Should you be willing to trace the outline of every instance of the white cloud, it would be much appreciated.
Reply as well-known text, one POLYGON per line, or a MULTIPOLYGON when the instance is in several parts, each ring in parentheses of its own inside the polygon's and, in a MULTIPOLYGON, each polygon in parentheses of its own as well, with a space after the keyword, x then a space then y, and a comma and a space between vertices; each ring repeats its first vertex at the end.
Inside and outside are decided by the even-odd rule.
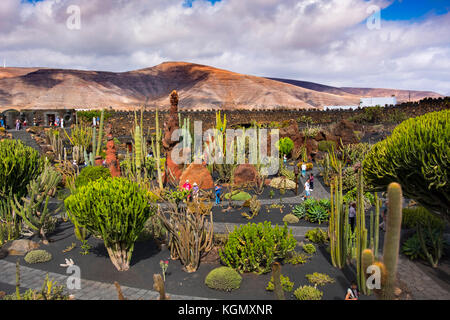
POLYGON ((450 46, 448 42, 450 26, 450 15, 430 16, 422 22, 382 22, 381 30, 370 30, 366 27, 367 9, 372 3, 383 8, 390 4, 387 0, 303 0, 223 0, 214 5, 202 0, 194 1, 192 8, 183 6, 183 0, 47 0, 33 4, 25 4, 18 0, 0 0, 0 58, 6 58, 8 65, 76 68, 100 70, 124 71, 153 66, 164 61, 186 61, 206 64, 242 73, 314 81, 332 85, 399 88, 450 92, 450 46), (81 9, 82 30, 69 30, 66 26, 67 15, 66 10, 69 5, 79 5, 81 9))

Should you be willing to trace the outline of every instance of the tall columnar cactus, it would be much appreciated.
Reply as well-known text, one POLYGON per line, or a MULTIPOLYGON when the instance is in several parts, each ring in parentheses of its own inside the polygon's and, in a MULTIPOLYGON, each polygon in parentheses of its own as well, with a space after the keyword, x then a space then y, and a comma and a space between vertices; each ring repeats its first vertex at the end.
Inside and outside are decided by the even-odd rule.
POLYGON ((96 148, 95 154, 96 156, 100 155, 102 144, 103 133, 104 123, 104 110, 102 110, 101 113, 99 128, 98 141, 97 146, 97 150, 96 148))
POLYGON ((365 222, 364 194, 363 176, 361 169, 358 169, 357 180, 357 198, 356 221, 356 251, 357 273, 358 286, 363 293, 366 294, 368 293, 368 289, 365 282, 366 274, 365 276, 366 271, 363 266, 362 259, 363 252, 368 248, 367 239, 368 241, 368 230, 366 229, 365 222))
POLYGON ((285 300, 285 297, 283 288, 281 282, 281 267, 280 263, 276 262, 272 264, 272 275, 274 283, 274 291, 276 296, 278 300, 285 300))
POLYGON ((160 150, 162 139, 162 130, 160 129, 159 122, 159 113, 157 108, 156 112, 155 117, 155 124, 156 136, 154 140, 152 137, 152 147, 153 153, 156 157, 155 159, 157 168, 158 182, 160 190, 164 189, 162 177, 161 162, 161 150, 160 150))
POLYGON ((134 135, 134 139, 135 147, 134 145, 135 161, 138 176, 140 177, 142 162, 143 157, 142 152, 142 138, 141 129, 140 125, 135 127, 134 135))
POLYGON ((342 268, 347 264, 348 248, 350 233, 350 226, 348 222, 348 208, 346 208, 343 201, 342 188, 342 169, 339 165, 339 174, 335 178, 334 184, 331 185, 331 210, 329 222, 329 231, 331 254, 332 262, 334 267, 342 268))
POLYGON ((397 266, 398 260, 400 241, 402 214, 402 203, 403 199, 401 186, 397 183, 391 183, 388 187, 388 204, 387 227, 384 240, 383 257, 383 262, 385 266, 387 275, 386 278, 386 282, 382 291, 382 299, 387 300, 392 300, 394 297, 394 292, 396 281, 397 266))

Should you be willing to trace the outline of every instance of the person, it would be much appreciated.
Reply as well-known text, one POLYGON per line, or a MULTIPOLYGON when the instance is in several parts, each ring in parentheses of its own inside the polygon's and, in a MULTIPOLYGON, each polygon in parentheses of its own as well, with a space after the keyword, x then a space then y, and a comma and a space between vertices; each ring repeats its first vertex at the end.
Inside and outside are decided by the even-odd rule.
POLYGON ((19 131, 20 129, 21 124, 19 119, 17 119, 16 122, 16 130, 19 131))
POLYGON ((93 117, 93 127, 96 127, 97 123, 96 121, 96 117, 93 117))
POLYGON ((349 213, 349 220, 351 227, 352 232, 353 232, 355 227, 356 221, 356 204, 357 203, 353 202, 350 204, 349 213))
POLYGON ((28 120, 24 119, 23 124, 24 127, 28 126, 27 125, 27 121, 28 120))
POLYGON ((37 121, 35 117, 33 119, 33 126, 37 127, 35 126, 37 126, 37 121))
POLYGON ((61 124, 61 128, 64 128, 64 118, 61 118, 60 122, 61 124))
POLYGON ((220 204, 221 190, 221 186, 218 184, 216 184, 215 189, 216 204, 220 204))
POLYGON ((305 193, 304 200, 305 200, 310 197, 310 187, 309 178, 305 183, 304 187, 305 191, 305 193))
POLYGON ((380 229, 381 227, 383 231, 386 231, 387 218, 388 210, 388 201, 386 201, 384 208, 382 212, 382 218, 383 222, 380 225, 380 229))
POLYGON ((306 163, 302 163, 301 169, 302 177, 305 177, 306 175, 306 170, 307 168, 306 163))
POLYGON ((194 182, 192 190, 193 200, 193 201, 197 201, 198 199, 199 191, 199 187, 196 182, 194 182))
POLYGON ((356 282, 353 281, 351 284, 350 288, 347 289, 347 294, 346 292, 345 300, 358 300, 360 295, 358 290, 358 286, 357 286, 356 282))
POLYGON ((60 126, 60 118, 61 117, 57 116, 55 122, 55 126, 58 127, 60 126))
MULTIPOLYGON (((185 190, 189 192, 192 188, 192 186, 189 182, 189 180, 186 180, 182 187, 185 190)), ((190 194, 187 195, 187 200, 189 200, 190 196, 190 194)))
POLYGON ((314 177, 312 173, 310 173, 309 182, 310 180, 310 191, 313 191, 314 187, 314 177))
POLYGON ((284 154, 283 159, 284 166, 286 166, 287 162, 287 156, 288 155, 284 154))
POLYGON ((5 123, 3 118, 4 117, 0 118, 0 127, 4 127, 3 128, 5 127, 5 123))

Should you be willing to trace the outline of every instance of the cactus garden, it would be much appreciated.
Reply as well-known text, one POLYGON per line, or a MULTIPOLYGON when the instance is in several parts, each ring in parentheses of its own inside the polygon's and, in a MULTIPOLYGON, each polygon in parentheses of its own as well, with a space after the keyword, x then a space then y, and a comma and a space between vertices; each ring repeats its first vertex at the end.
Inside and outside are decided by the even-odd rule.
MULTIPOLYGON (((405 262, 415 264, 445 289, 449 284, 438 276, 448 271, 449 171, 450 114, 448 109, 409 119, 394 126, 387 136, 374 141, 363 138, 370 133, 353 130, 345 136, 336 136, 351 123, 357 130, 360 119, 345 120, 329 126, 314 124, 305 117, 283 123, 253 123, 230 126, 226 112, 217 112, 212 130, 205 133, 202 147, 192 145, 195 117, 182 117, 178 109, 179 94, 174 90, 170 96, 170 113, 154 113, 153 126, 146 124, 144 107, 132 114, 134 124, 126 135, 114 137, 114 111, 80 112, 70 128, 59 129, 34 127, 29 130, 39 148, 32 148, 20 140, 5 138, 0 141, 0 265, 19 262, 22 268, 62 274, 75 265, 80 269, 82 279, 114 285, 118 294, 108 299, 131 299, 123 286, 157 292, 158 299, 181 299, 188 296, 201 299, 307 300, 344 300, 352 283, 357 285, 361 300, 383 300, 416 299, 414 287, 400 270, 405 262), (267 143, 267 131, 271 141, 280 138, 278 143, 267 143), (91 119, 97 117, 100 121, 92 126, 91 119), (43 140, 47 147, 38 146, 43 140)), ((11 282, 0 273, 0 290, 5 292, 5 299, 41 299, 47 297, 38 291, 11 292, 11 282)), ((75 289, 60 287, 47 278, 42 280, 55 286, 56 294, 48 294, 55 299, 86 299, 75 289)))

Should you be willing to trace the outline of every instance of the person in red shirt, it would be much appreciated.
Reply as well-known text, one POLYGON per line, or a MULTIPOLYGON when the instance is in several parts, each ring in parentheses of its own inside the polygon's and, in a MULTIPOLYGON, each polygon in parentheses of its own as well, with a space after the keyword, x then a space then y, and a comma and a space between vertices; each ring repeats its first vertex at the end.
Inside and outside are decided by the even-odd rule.
MULTIPOLYGON (((182 188, 187 191, 190 191, 192 189, 192 185, 189 182, 189 180, 185 180, 187 181, 183 184, 182 188)), ((189 201, 190 197, 190 193, 187 198, 189 201)))

